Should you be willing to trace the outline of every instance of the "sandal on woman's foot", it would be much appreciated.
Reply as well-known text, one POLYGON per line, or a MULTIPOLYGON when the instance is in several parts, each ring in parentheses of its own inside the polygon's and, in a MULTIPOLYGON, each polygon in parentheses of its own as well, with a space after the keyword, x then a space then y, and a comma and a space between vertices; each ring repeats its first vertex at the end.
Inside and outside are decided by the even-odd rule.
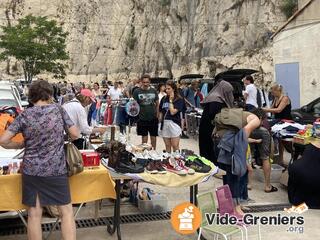
POLYGON ((276 192, 279 190, 277 188, 271 185, 271 189, 269 190, 265 190, 266 193, 276 192))

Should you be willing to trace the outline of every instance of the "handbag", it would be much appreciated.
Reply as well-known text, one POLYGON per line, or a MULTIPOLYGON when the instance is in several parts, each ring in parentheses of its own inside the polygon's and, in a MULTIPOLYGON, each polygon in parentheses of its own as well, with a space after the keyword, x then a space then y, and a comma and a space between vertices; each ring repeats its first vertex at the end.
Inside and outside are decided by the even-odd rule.
MULTIPOLYGON (((68 174, 69 177, 77 174, 82 172, 84 170, 83 159, 81 154, 77 147, 70 141, 70 138, 68 138, 68 139, 64 144, 65 157, 67 166, 67 170, 68 174)), ((62 107, 59 107, 59 110, 64 123, 64 129, 66 125, 64 120, 62 111, 62 107)), ((67 132, 65 128, 66 133, 67 135, 67 132)))

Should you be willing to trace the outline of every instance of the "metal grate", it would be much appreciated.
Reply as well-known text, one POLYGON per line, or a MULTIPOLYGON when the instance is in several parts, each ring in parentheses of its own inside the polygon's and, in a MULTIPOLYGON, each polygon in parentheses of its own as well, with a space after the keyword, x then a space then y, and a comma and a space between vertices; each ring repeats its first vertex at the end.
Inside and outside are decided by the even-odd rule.
MULTIPOLYGON (((123 215, 120 219, 122 224, 145 222, 155 221, 168 220, 170 219, 171 212, 165 212, 167 213, 145 214, 141 214, 123 215)), ((0 220, 0 236, 4 236, 20 234, 26 234, 26 229, 22 223, 20 219, 7 219, 5 220, 0 220)), ((95 219, 91 218, 87 219, 80 219, 76 220, 76 228, 90 228, 94 227, 105 226, 112 223, 112 217, 100 217, 102 218, 95 219)), ((261 205, 247 206, 247 210, 243 212, 247 213, 271 212, 274 211, 283 211, 283 209, 291 206, 288 204, 273 204, 269 205, 261 205)), ((42 230, 45 232, 49 232, 54 225, 53 221, 52 223, 46 223, 42 224, 42 230)), ((55 230, 60 230, 60 223, 55 226, 55 230)))
POLYGON ((283 211, 285 207, 286 208, 290 208, 292 206, 290 205, 286 203, 287 204, 278 204, 260 205, 247 206, 245 207, 249 210, 244 210, 245 213, 253 213, 268 212, 279 211, 283 211))

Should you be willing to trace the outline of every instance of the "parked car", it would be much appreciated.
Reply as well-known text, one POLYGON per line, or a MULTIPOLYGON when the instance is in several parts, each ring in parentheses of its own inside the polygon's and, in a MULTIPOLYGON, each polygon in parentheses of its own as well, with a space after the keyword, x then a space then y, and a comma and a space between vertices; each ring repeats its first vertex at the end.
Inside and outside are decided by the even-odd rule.
POLYGON ((20 94, 17 88, 14 84, 10 84, 2 83, 0 81, 0 107, 5 106, 13 107, 11 106, 17 107, 18 110, 21 111, 25 108, 24 107, 28 106, 28 102, 26 101, 22 101, 20 95, 20 94))
POLYGON ((215 76, 215 81, 218 81, 219 79, 223 79, 228 82, 233 86, 234 90, 234 96, 237 101, 243 100, 243 90, 245 89, 244 84, 242 80, 248 75, 250 75, 258 72, 257 70, 249 69, 231 69, 233 70, 229 70, 220 73, 215 76))
POLYGON ((293 118, 294 121, 305 124, 311 124, 317 120, 319 117, 320 119, 320 98, 317 98, 317 99, 302 107, 301 108, 292 110, 291 114, 293 118))
POLYGON ((220 73, 218 74, 213 78, 204 78, 203 79, 204 75, 198 74, 189 74, 181 76, 178 80, 179 82, 183 79, 189 84, 194 79, 198 80, 201 84, 200 89, 202 85, 202 84, 207 83, 208 85, 208 92, 212 89, 215 83, 221 79, 223 79, 228 82, 233 86, 234 90, 234 95, 235 101, 237 106, 242 106, 244 105, 243 90, 245 89, 243 81, 243 79, 245 76, 253 74, 258 72, 257 70, 249 69, 231 69, 233 70, 228 70, 220 73))

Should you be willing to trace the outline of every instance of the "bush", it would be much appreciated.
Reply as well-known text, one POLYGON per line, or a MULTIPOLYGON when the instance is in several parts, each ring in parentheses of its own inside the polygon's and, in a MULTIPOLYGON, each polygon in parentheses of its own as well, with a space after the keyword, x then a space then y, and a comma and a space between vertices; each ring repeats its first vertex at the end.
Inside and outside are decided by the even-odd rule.
POLYGON ((127 47, 131 50, 133 50, 135 47, 137 40, 137 38, 135 36, 135 28, 132 26, 130 31, 127 37, 126 42, 127 47))
POLYGON ((160 0, 160 5, 164 7, 167 6, 169 6, 171 4, 171 0, 160 0))
POLYGON ((280 7, 281 11, 284 13, 288 20, 297 10, 298 6, 298 0, 284 0, 284 1, 280 7))

